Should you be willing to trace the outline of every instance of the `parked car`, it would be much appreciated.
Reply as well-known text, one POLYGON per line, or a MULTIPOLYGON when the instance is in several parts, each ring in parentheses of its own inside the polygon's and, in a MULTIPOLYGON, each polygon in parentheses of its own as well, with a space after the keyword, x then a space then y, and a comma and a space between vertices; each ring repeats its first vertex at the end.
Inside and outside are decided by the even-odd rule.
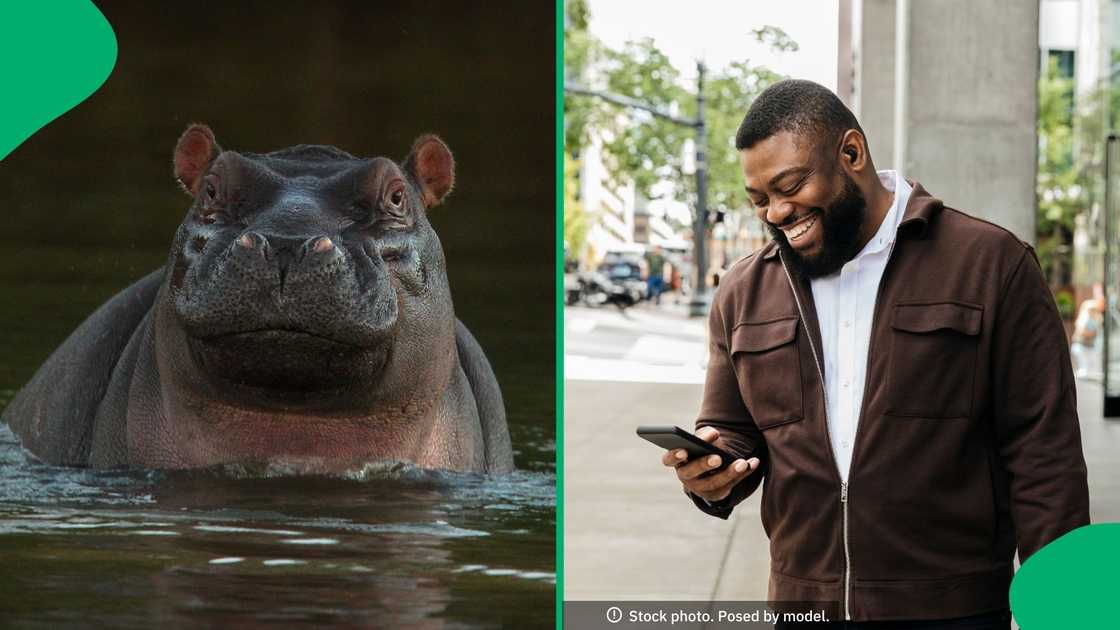
POLYGON ((631 291, 636 292, 640 299, 646 299, 648 292, 647 284, 645 279, 644 260, 642 253, 635 251, 610 251, 605 256, 598 268, 598 272, 604 275, 612 282, 620 285, 631 291))

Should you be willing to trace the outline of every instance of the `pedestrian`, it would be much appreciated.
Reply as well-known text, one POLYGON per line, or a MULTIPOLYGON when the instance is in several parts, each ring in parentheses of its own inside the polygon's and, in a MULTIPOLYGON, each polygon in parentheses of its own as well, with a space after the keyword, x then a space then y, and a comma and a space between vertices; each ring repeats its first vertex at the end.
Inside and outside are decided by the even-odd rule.
POLYGON ((710 312, 710 357, 697 425, 699 435, 737 458, 724 471, 703 475, 719 464, 717 455, 686 461, 683 450, 668 451, 664 458, 699 509, 723 519, 762 484, 761 519, 770 541, 769 599, 776 601, 838 602, 832 627, 865 628, 865 622, 894 621, 899 628, 923 619, 922 629, 1010 628, 1009 591, 1015 552, 1023 562, 1048 542, 1089 521, 1089 501, 1069 351, 1060 316, 1031 247, 1002 228, 949 207, 897 171, 877 171, 858 120, 830 90, 809 81, 787 80, 768 87, 753 103, 736 135, 748 195, 774 240, 727 270, 710 312))
POLYGON ((1075 322, 1071 340, 1071 350, 1076 378, 1099 377, 1102 373, 1102 360, 1100 355, 1098 342, 1102 335, 1104 312, 1104 303, 1103 286, 1096 282, 1093 287, 1093 297, 1082 302, 1075 322))
POLYGON ((646 252, 645 259, 648 270, 647 283, 649 298, 655 302, 655 304, 660 305, 660 296, 664 288, 664 273, 665 259, 660 245, 654 245, 652 250, 646 252))

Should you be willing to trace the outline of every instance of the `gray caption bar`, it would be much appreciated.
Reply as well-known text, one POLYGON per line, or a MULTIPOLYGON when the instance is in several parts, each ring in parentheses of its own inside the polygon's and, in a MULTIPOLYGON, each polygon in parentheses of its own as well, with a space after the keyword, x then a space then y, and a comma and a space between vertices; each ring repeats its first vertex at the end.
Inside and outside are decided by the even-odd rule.
POLYGON ((783 602, 771 604, 764 602, 733 601, 565 601, 563 607, 565 630, 607 630, 672 628, 676 630, 715 630, 719 629, 754 630, 772 630, 776 622, 805 623, 825 622, 838 620, 839 602, 783 602))

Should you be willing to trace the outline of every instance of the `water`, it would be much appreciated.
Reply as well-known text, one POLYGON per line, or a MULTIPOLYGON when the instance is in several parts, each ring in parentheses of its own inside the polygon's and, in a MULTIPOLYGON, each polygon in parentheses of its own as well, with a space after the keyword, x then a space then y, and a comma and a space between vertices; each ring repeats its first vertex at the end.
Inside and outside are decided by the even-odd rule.
POLYGON ((501 478, 422 471, 384 462, 340 477, 291 477, 281 470, 226 468, 198 471, 96 471, 56 468, 30 462, 8 429, 0 431, 0 627, 241 627, 274 624, 284 627, 553 627, 555 581, 555 405, 553 275, 554 227, 553 8, 509 1, 481 5, 440 3, 290 2, 282 13, 266 2, 187 5, 99 2, 119 38, 119 63, 105 86, 81 106, 51 124, 0 164, 0 409, 54 348, 105 299, 162 264, 189 201, 171 181, 170 152, 188 122, 209 122, 223 147, 261 152, 299 143, 331 143, 359 155, 403 157, 417 134, 439 132, 457 156, 457 190, 430 216, 444 246, 457 315, 469 326, 490 358, 504 393, 518 472, 501 478))
POLYGON ((425 471, 403 464, 373 465, 343 477, 290 477, 279 471, 227 468, 174 472, 59 469, 26 461, 14 435, 0 427, 0 584, 0 614, 6 624, 33 629, 94 622, 105 627, 146 627, 157 621, 193 626, 270 622, 317 627, 365 625, 436 628, 492 626, 543 627, 551 623, 555 571, 550 557, 555 496, 553 477, 550 473, 523 471, 499 478, 425 471))

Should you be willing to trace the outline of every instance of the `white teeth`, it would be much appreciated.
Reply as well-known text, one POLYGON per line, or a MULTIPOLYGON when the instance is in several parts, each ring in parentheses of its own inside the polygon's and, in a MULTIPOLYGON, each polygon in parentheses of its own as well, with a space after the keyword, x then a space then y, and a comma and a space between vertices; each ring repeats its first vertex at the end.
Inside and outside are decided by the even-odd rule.
POLYGON ((796 240, 805 234, 815 223, 816 217, 813 218, 794 229, 785 231, 787 238, 791 241, 796 240))

